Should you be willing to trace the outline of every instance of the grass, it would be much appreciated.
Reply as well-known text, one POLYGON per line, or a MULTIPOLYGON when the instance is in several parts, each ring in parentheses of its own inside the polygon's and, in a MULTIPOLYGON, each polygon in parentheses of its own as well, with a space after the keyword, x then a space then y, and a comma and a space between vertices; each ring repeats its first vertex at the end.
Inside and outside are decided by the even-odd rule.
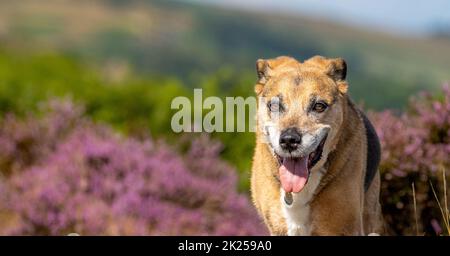
POLYGON ((412 184, 413 198, 414 210, 415 222, 416 232, 416 236, 419 236, 419 228, 418 224, 417 209, 416 198, 415 191, 415 187, 413 182, 412 184))
POLYGON ((446 174, 445 169, 442 170, 443 180, 443 200, 444 205, 442 205, 436 192, 432 183, 430 181, 431 188, 439 207, 445 228, 445 229, 447 233, 446 235, 450 236, 450 215, 448 205, 447 189, 446 188, 447 184, 446 183, 446 174))
MULTIPOLYGON (((448 205, 448 197, 447 190, 446 173, 445 168, 442 168, 443 195, 442 199, 439 198, 438 194, 435 189, 432 182, 430 180, 430 185, 434 196, 440 210, 443 223, 444 223, 444 228, 446 232, 439 235, 450 236, 450 213, 448 205), (444 203, 441 203, 441 199, 443 202, 444 203)), ((412 186, 413 199, 414 211, 415 220, 416 236, 419 236, 419 228, 417 212, 416 194, 414 181, 411 186, 412 186)))

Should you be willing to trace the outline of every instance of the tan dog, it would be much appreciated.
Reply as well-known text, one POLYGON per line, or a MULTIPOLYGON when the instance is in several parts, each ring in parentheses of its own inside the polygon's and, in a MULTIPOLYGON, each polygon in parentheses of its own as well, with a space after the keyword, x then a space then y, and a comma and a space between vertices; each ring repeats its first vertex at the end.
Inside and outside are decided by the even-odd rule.
POLYGON ((384 228, 379 201, 380 177, 377 169, 380 157, 380 145, 374 129, 367 118, 356 107, 347 95, 346 64, 343 59, 327 59, 318 55, 302 63, 290 57, 279 57, 275 59, 257 61, 257 69, 259 80, 254 89, 259 98, 257 116, 257 141, 253 161, 251 183, 252 200, 272 235, 366 235, 370 233, 384 234, 384 228))

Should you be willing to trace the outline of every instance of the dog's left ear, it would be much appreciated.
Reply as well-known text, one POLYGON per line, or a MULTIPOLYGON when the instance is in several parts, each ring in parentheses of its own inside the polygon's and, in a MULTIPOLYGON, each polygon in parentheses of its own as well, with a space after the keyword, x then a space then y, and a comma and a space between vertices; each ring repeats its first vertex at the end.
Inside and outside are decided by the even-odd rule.
POLYGON ((331 59, 329 66, 328 64, 328 69, 327 74, 332 77, 335 81, 341 81, 345 80, 347 72, 347 65, 344 59, 341 58, 331 59))
POLYGON ((345 79, 346 79, 347 71, 347 65, 344 59, 340 58, 335 58, 337 59, 331 59, 328 65, 327 66, 327 74, 336 81, 339 91, 344 94, 347 92, 348 88, 348 84, 345 79))
POLYGON ((303 62, 305 65, 312 66, 319 68, 325 72, 325 74, 332 78, 336 83, 340 92, 344 94, 347 92, 348 86, 346 80, 347 69, 347 65, 344 59, 340 58, 329 59, 322 56, 315 56, 303 62))

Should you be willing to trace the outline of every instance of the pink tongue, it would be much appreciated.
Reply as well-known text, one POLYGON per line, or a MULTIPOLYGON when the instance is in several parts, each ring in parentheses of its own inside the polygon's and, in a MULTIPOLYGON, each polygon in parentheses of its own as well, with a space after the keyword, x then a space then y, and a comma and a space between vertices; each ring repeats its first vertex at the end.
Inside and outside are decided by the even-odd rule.
POLYGON ((280 180, 283 188, 287 193, 293 192, 296 193, 300 192, 304 187, 307 181, 308 177, 308 156, 301 158, 283 158, 282 164, 279 169, 280 180))

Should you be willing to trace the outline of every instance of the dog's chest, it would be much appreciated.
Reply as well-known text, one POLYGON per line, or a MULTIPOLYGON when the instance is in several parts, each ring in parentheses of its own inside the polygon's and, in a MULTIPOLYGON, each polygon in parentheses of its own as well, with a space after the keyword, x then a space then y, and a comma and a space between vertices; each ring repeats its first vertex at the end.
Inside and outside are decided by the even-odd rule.
POLYGON ((285 192, 281 188, 281 205, 282 209, 286 222, 288 231, 288 235, 302 235, 306 236, 311 234, 311 225, 310 206, 309 204, 313 198, 324 172, 324 170, 320 169, 312 172, 307 184, 303 190, 299 193, 292 194, 292 203, 289 205, 285 200, 285 192))

